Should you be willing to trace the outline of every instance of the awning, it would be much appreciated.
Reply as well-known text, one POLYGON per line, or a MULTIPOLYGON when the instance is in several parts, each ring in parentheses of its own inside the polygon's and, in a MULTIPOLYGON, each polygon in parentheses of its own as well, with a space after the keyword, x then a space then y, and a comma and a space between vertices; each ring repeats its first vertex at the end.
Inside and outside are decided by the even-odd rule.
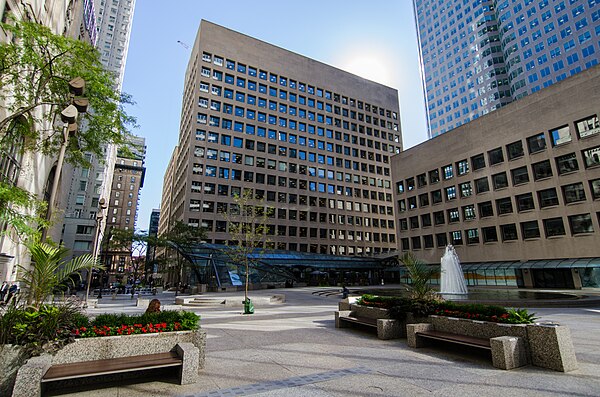
POLYGON ((600 268, 600 258, 569 258, 571 259, 539 260, 532 260, 524 262, 515 261, 493 262, 461 263, 463 270, 470 271, 492 270, 503 269, 557 269, 580 268, 600 268))

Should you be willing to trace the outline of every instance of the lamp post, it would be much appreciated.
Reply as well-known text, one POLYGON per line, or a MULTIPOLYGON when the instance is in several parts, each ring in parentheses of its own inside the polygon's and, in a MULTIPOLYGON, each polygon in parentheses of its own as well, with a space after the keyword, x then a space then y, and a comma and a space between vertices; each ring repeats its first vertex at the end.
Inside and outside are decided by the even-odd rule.
MULTIPOLYGON (((96 226, 94 243, 93 247, 93 251, 94 263, 97 263, 100 240, 102 221, 104 217, 104 210, 108 207, 104 198, 99 199, 99 211, 96 216, 96 226)), ((93 267, 89 268, 88 272, 85 301, 85 307, 89 306, 88 305, 88 300, 90 291, 90 287, 92 279, 93 267)), ((102 290, 102 284, 100 287, 100 292, 98 298, 102 298, 101 292, 102 290)))
MULTIPOLYGON (((85 82, 81 77, 77 77, 69 82, 70 103, 65 109, 61 111, 61 119, 63 123, 63 141, 60 149, 48 203, 48 208, 46 216, 47 221, 51 220, 57 193, 65 155, 69 140, 70 135, 76 133, 77 127, 76 121, 79 114, 87 112, 89 102, 87 98, 77 97, 82 95, 85 87, 85 82)), ((48 229, 47 227, 42 230, 41 241, 45 241, 47 237, 48 229)))

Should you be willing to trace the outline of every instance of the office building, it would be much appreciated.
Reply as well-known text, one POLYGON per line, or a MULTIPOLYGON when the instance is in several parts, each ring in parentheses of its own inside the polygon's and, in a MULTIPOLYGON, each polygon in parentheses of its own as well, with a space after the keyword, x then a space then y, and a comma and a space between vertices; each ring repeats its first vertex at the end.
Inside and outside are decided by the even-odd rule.
POLYGON ((519 100, 503 108, 392 157, 392 170, 394 182, 399 244, 402 251, 410 251, 428 263, 438 265, 447 244, 454 244, 470 285, 506 285, 543 288, 569 288, 596 287, 600 285, 600 126, 598 119, 600 92, 600 67, 596 66, 519 100))
POLYGON ((396 250, 396 241, 390 167, 390 157, 402 149, 397 90, 359 77, 300 55, 206 21, 202 21, 186 72, 178 154, 174 159, 173 183, 168 188, 169 203, 163 195, 161 224, 171 224, 176 220, 207 228, 209 243, 221 244, 228 241, 227 224, 221 214, 231 208, 235 196, 247 189, 275 210, 269 221, 271 248, 326 254, 363 256, 396 250))
MULTIPOLYGON (((64 219, 55 226, 52 237, 70 249, 73 256, 91 252, 96 238, 96 224, 100 225, 99 239, 102 240, 105 231, 107 215, 98 206, 99 200, 103 198, 108 201, 110 195, 118 148, 111 144, 104 147, 104 155, 100 158, 88 155, 89 167, 74 167, 66 164, 63 172, 62 195, 61 199, 64 219)), ((120 91, 122 86, 134 12, 135 0, 85 0, 87 12, 84 20, 94 27, 96 31, 91 41, 99 50, 103 66, 115 75, 114 84, 115 90, 120 91)))
POLYGON ((600 28, 600 7, 595 0, 414 0, 414 5, 427 116, 429 137, 434 137, 468 122, 584 70, 598 63, 600 28))

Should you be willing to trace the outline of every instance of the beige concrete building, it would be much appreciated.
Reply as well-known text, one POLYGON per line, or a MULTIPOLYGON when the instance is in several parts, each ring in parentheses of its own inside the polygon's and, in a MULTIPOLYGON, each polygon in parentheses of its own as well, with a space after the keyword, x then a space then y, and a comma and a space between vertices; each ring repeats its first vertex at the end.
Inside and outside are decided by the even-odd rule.
POLYGON ((342 255, 370 255, 396 249, 396 240, 390 166, 390 156, 401 151, 398 96, 397 90, 367 80, 319 62, 202 20, 186 73, 178 154, 176 158, 170 212, 165 212, 161 224, 177 220, 208 228, 209 243, 224 243, 229 237, 226 223, 222 216, 242 189, 251 189, 255 198, 261 198, 276 211, 270 220, 272 247, 285 250, 342 255))
POLYGON ((474 121, 392 157, 399 246, 402 251, 411 251, 426 262, 439 264, 447 243, 455 246, 470 284, 485 285, 516 285, 530 287, 568 287, 597 286, 600 282, 600 125, 598 121, 600 110, 600 68, 594 67, 474 121))

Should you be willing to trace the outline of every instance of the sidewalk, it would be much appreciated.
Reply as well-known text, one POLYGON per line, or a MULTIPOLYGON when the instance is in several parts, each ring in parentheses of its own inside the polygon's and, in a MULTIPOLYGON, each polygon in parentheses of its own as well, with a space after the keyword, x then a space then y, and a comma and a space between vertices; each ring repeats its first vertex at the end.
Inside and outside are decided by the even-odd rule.
MULTIPOLYGON (((254 315, 241 315, 241 309, 219 308, 190 308, 201 315, 201 326, 208 332, 206 366, 196 384, 183 386, 155 381, 68 394, 72 396, 262 396, 461 396, 596 396, 600 395, 600 308, 558 308, 530 309, 538 314, 540 321, 558 322, 570 326, 580 369, 566 374, 533 367, 526 367, 510 371, 496 370, 488 357, 437 348, 409 349, 404 340, 381 341, 372 334, 353 329, 334 329, 334 315, 339 297, 314 294, 320 288, 296 288, 292 289, 251 291, 250 296, 282 293, 286 295, 286 304, 257 308, 254 315)), ((140 312, 145 309, 124 305, 134 303, 117 300, 114 305, 89 310, 90 314, 108 311, 140 312)), ((156 297, 167 305, 174 294, 163 294, 156 297)), ((244 293, 216 295, 239 296, 241 301, 244 293)))

